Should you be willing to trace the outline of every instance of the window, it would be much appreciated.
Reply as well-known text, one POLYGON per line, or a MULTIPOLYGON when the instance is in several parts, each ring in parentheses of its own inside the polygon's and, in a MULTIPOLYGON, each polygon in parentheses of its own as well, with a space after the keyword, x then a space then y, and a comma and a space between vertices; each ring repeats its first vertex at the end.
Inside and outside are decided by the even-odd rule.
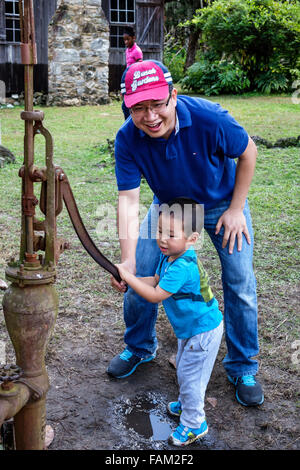
POLYGON ((20 42, 20 28, 19 11, 18 0, 5 0, 5 23, 6 37, 6 41, 11 42, 20 42))
POLYGON ((110 0, 110 23, 113 23, 110 28, 110 46, 114 48, 124 48, 123 34, 125 25, 133 24, 134 26, 135 20, 135 0, 110 0), (124 26, 119 25, 117 24, 124 24, 124 26))
POLYGON ((110 0, 110 23, 135 23, 135 0, 110 0))
POLYGON ((123 39, 124 27, 122 26, 111 26, 110 29, 110 46, 116 48, 120 48, 124 49, 125 47, 124 41, 123 39))

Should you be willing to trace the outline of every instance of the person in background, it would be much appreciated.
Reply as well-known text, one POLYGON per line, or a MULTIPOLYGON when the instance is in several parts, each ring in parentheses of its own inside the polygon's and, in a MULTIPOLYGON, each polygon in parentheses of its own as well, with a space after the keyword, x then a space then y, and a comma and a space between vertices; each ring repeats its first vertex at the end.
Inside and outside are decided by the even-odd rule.
MULTIPOLYGON (((134 63, 138 62, 143 60, 143 54, 141 49, 136 43, 136 38, 134 29, 131 27, 125 27, 124 30, 123 38, 126 48, 125 52, 126 60, 126 66, 127 68, 134 63)), ((129 117, 130 113, 123 100, 122 103, 122 110, 124 115, 125 121, 129 117)))

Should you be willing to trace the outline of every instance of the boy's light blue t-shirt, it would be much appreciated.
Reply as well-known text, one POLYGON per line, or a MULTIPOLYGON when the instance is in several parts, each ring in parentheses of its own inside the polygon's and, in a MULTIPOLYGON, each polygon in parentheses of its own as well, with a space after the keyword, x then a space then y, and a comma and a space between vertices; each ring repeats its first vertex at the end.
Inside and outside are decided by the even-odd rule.
MULTIPOLYGON (((222 314, 219 309, 217 300, 213 297, 206 303, 202 296, 202 300, 193 300, 184 296, 178 299, 172 295, 167 299, 162 302, 167 315, 176 335, 180 339, 185 339, 215 328, 222 322, 222 314)), ((168 257, 162 254, 156 273, 160 277, 159 286, 166 291, 175 294, 193 294, 201 297, 201 282, 200 275, 197 263, 197 256, 192 246, 182 255, 173 262, 168 262, 168 257)))

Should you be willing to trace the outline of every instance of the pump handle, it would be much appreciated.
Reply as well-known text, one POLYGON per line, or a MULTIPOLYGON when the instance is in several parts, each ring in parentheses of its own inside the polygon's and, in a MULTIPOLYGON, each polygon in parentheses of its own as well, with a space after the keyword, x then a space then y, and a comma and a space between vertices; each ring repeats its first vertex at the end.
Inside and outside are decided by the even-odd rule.
POLYGON ((60 174, 62 196, 67 209, 75 231, 83 246, 93 259, 102 267, 113 275, 118 282, 121 282, 121 278, 118 270, 116 266, 103 255, 96 246, 86 229, 81 218, 76 202, 74 197, 67 177, 64 172, 60 174))

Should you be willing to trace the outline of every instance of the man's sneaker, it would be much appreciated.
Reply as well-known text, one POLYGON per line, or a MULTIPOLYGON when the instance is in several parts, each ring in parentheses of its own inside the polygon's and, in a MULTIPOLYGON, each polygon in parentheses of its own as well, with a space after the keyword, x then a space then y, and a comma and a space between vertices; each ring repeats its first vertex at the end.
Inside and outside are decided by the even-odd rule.
POLYGON ((264 400, 264 396, 261 385, 256 378, 252 375, 245 375, 241 377, 232 377, 228 375, 229 381, 235 386, 236 392, 236 398, 239 403, 245 406, 252 406, 261 405, 264 400))
POLYGON ((135 355, 126 348, 121 354, 114 357, 111 362, 107 370, 108 374, 116 378, 124 378, 130 375, 134 372, 138 365, 148 362, 152 360, 156 357, 156 353, 146 358, 141 358, 135 355))
POLYGON ((178 446, 185 446, 204 436, 208 431, 208 426, 205 420, 198 429, 191 428, 184 426, 180 423, 176 429, 169 437, 169 443, 178 446))
POLYGON ((167 406, 167 411, 173 416, 180 416, 182 412, 181 405, 182 404, 178 401, 176 402, 170 402, 167 406))

